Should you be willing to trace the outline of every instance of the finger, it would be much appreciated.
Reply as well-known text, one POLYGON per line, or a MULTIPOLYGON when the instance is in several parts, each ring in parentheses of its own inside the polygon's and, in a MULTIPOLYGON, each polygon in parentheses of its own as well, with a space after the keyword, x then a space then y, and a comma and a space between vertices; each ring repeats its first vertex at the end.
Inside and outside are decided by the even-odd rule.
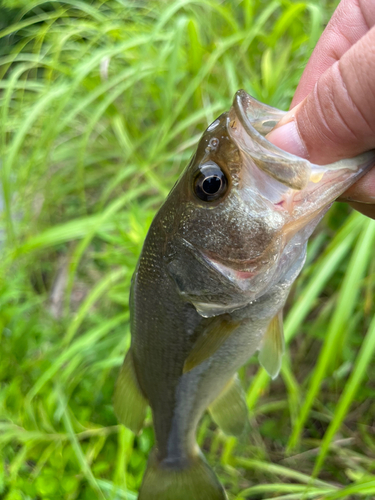
POLYGON ((337 8, 316 46, 305 69, 294 96, 291 107, 293 107, 303 100, 312 90, 319 77, 331 66, 337 61, 359 40, 368 32, 371 27, 375 25, 375 2, 372 0, 342 0, 337 8))
POLYGON ((347 190, 339 199, 343 201, 360 202, 368 204, 375 204, 375 170, 374 168, 371 170, 358 181, 347 190))
POLYGON ((373 219, 375 219, 375 204, 367 204, 356 202, 350 202, 349 204, 350 206, 364 215, 373 219))
POLYGON ((310 94, 295 108, 286 115, 277 127, 268 135, 268 139, 280 148, 297 155, 305 157, 314 163, 323 164, 331 163, 340 159, 352 157, 375 147, 375 26, 353 46, 319 78, 310 94))

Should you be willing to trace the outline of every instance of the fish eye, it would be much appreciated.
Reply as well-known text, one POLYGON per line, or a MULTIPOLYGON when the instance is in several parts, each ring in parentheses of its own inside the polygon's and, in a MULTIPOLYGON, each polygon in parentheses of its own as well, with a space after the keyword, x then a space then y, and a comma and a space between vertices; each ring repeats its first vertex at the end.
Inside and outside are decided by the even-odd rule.
POLYGON ((217 200, 223 196, 227 192, 228 186, 228 182, 224 173, 218 165, 212 161, 201 166, 198 173, 195 177, 194 182, 194 191, 197 197, 204 201, 208 202, 217 200))

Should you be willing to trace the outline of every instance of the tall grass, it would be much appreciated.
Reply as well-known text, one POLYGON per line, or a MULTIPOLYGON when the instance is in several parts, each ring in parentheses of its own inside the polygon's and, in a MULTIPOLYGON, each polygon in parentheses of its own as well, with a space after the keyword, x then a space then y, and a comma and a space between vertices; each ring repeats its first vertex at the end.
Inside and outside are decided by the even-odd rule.
MULTIPOLYGON (((135 499, 153 439, 150 416, 140 437, 117 425, 111 401, 116 375, 130 341, 128 299, 130 279, 153 215, 174 183, 208 123, 229 107, 234 92, 241 87, 262 101, 286 110, 306 61, 335 5, 331 2, 186 0, 134 2, 125 0, 86 2, 81 0, 49 1, 4 0, 0 5, 0 142, 1 146, 0 291, 0 497, 9 500, 135 499)), ((291 293, 286 312, 285 331, 289 346, 280 377, 272 383, 254 358, 240 371, 251 415, 251 432, 244 443, 224 436, 206 415, 199 430, 199 442, 218 472, 231 499, 373 498, 375 494, 374 362, 375 328, 372 318, 375 278, 374 223, 339 203, 330 210, 310 242, 307 265, 291 293)))

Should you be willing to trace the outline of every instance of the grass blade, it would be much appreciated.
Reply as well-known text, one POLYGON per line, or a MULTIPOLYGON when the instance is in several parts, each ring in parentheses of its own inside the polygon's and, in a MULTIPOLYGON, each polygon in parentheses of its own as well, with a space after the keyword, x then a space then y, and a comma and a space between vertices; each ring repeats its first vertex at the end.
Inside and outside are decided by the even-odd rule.
POLYGON ((357 358, 352 372, 339 401, 331 422, 326 432, 322 441, 320 453, 316 461, 313 473, 314 477, 318 475, 322 467, 330 445, 333 440, 336 433, 339 429, 351 405, 355 395, 366 374, 369 365, 373 358, 375 350, 375 316, 372 321, 357 358))
POLYGON ((368 264, 372 251, 373 243, 375 235, 375 222, 366 220, 364 227, 359 237, 347 269, 341 289, 335 311, 329 326, 326 338, 310 383, 309 389, 292 433, 288 446, 289 451, 293 449, 299 443, 301 434, 307 417, 317 395, 329 365, 332 361, 340 337, 352 313, 354 305, 358 296, 360 285, 368 264))

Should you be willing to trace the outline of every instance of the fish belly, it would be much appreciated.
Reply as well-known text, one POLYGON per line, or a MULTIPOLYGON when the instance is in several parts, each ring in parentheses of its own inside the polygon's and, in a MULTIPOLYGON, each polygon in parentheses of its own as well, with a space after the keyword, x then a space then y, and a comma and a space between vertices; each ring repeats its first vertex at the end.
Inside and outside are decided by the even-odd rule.
POLYGON ((196 428, 202 415, 207 408, 219 395, 241 366, 258 350, 264 334, 271 320, 283 306, 290 288, 283 287, 269 297, 256 302, 231 314, 234 320, 240 321, 240 325, 215 354, 190 371, 182 375, 176 388, 176 401, 171 429, 168 439, 168 455, 171 459, 191 450, 196 446, 195 441, 196 428))

